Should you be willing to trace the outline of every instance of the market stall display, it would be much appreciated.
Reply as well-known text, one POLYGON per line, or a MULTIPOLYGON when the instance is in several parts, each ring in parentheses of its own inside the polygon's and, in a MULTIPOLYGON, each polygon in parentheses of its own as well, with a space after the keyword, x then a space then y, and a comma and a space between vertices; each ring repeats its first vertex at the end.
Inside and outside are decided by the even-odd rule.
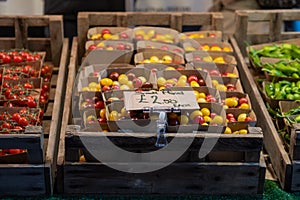
POLYGON ((53 184, 56 167, 56 153, 58 142, 61 117, 62 100, 64 99, 64 84, 66 76, 66 67, 68 59, 68 40, 63 38, 62 21, 62 16, 1 16, 1 27, 10 27, 15 31, 15 36, 0 38, 0 44, 1 92, 0 96, 1 112, 0 156, 1 178, 0 190, 2 195, 16 195, 20 196, 29 195, 40 195, 51 194, 53 191, 53 184), (49 32, 49 38, 32 38, 30 29, 37 27, 45 27, 49 32))
POLYGON ((239 45, 242 52, 240 59, 240 75, 246 85, 252 86, 250 87, 245 87, 245 91, 257 97, 252 99, 254 100, 253 108, 257 115, 263 118, 257 122, 264 131, 264 145, 269 155, 272 166, 278 178, 281 187, 286 190, 299 191, 299 163, 297 155, 297 129, 284 126, 284 112, 287 112, 298 98, 297 90, 298 70, 297 68, 299 55, 298 51, 299 39, 290 39, 299 37, 299 32, 283 32, 283 21, 291 21, 300 19, 300 13, 296 10, 270 10, 266 11, 262 10, 259 11, 236 11, 237 19, 239 22, 234 35, 237 41, 236 45, 239 45), (267 32, 263 33, 258 31, 254 33, 249 33, 247 28, 252 23, 266 23, 267 32), (280 130, 287 129, 284 131, 280 130))
MULTIPOLYGON (((206 54, 207 58, 200 57, 194 60, 192 54, 204 56, 204 52, 185 53, 183 58, 182 53, 172 52, 156 52, 149 48, 133 55, 130 63, 123 63, 123 67, 116 68, 110 63, 95 63, 98 61, 103 62, 107 49, 88 53, 85 60, 80 59, 84 56, 86 36, 90 26, 108 26, 157 25, 164 25, 177 27, 184 25, 201 25, 214 24, 214 14, 208 13, 200 13, 186 16, 186 13, 159 13, 160 18, 154 13, 126 13, 121 15, 113 13, 110 19, 103 21, 102 13, 79 13, 79 20, 80 34, 73 41, 62 123, 58 160, 58 186, 59 192, 67 194, 82 194, 101 193, 107 195, 137 195, 154 194, 158 195, 237 194, 261 194, 265 176, 265 165, 262 150, 263 134, 260 128, 256 126, 256 114, 252 109, 252 99, 245 93, 239 79, 237 68, 238 63, 237 59, 238 47, 233 48, 229 55, 225 53, 206 54), (86 146, 86 141, 97 150, 105 145, 105 138, 109 138, 117 146, 136 153, 158 151, 167 144, 172 144, 172 140, 188 141, 192 142, 185 152, 166 167, 146 173, 128 173, 111 168, 100 162, 94 151, 86 146), (141 95, 146 97, 152 94, 153 104, 170 103, 177 104, 167 113, 144 112, 138 103, 128 103, 128 95, 141 95), (213 151, 199 158, 200 147, 205 144, 206 138, 217 141, 213 151), (170 97, 162 101, 161 96, 174 94, 186 96, 185 101, 176 102, 170 97), (220 73, 212 72, 213 66, 220 69, 220 73), (97 58, 91 62, 86 60, 91 56, 97 58), (75 78, 77 69, 79 69, 79 80, 75 78), (162 15, 172 21, 162 21, 162 15), (162 132, 157 132, 157 122, 160 126, 162 132), (143 19, 147 15, 147 20, 139 22, 135 20, 143 19), (177 112, 175 108, 179 105, 183 107, 177 112), (74 81, 78 81, 78 87, 74 86, 74 81), (167 64, 164 68, 158 64, 167 64), (228 71, 224 70, 226 64, 228 71), (204 17, 209 21, 203 21, 204 17), (128 64, 134 65, 128 68, 128 64), (71 113, 74 118, 70 118, 71 113)), ((126 159, 107 148, 101 150, 108 163, 114 163, 115 168, 126 166, 130 167, 131 162, 126 164, 126 159)), ((142 164, 146 162, 148 167, 156 167, 167 161, 163 156, 156 162, 149 162, 141 157, 139 162, 134 162, 135 166, 147 167, 142 164)), ((150 35, 155 28, 150 26, 143 34, 138 27, 133 29, 133 33, 138 29, 140 34, 150 35)), ((177 38, 169 35, 163 39, 177 38)), ((172 155, 172 151, 166 151, 167 155, 172 155)), ((234 39, 227 41, 231 46, 234 39)), ((132 38, 135 46, 136 38, 132 38)), ((145 103, 142 98, 140 103, 145 103)), ((180 45, 175 43, 171 45, 180 45)))

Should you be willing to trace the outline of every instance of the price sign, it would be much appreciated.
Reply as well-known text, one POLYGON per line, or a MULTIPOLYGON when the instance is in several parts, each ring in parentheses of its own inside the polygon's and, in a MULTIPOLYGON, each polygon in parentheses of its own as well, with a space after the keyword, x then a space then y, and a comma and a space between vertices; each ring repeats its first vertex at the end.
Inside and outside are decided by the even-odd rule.
POLYGON ((139 110, 147 108, 153 108, 168 109, 172 108, 183 109, 199 109, 199 106, 197 102, 193 91, 145 91, 141 92, 129 91, 125 91, 124 94, 125 102, 125 106, 126 110, 139 110))

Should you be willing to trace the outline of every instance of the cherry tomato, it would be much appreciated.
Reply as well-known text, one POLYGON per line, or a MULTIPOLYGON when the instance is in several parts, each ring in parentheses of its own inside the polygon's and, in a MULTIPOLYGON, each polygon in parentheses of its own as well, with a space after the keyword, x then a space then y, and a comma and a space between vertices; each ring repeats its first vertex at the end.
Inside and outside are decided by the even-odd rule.
POLYGON ((26 58, 29 54, 29 52, 25 51, 21 51, 20 54, 21 57, 26 58))
POLYGON ((40 96, 40 100, 39 98, 40 104, 44 104, 43 105, 47 103, 47 98, 46 100, 44 96, 40 96))
POLYGON ((19 113, 14 113, 12 116, 12 120, 13 120, 18 123, 19 123, 19 121, 20 117, 21 117, 19 113))
POLYGON ((11 129, 11 124, 7 122, 3 122, 1 127, 4 129, 11 129))
POLYGON ((37 104, 35 100, 28 99, 27 104, 27 105, 29 108, 33 108, 37 107, 37 104))
POLYGON ((31 66, 30 65, 26 65, 22 70, 22 72, 28 74, 30 69, 31 69, 31 66))
POLYGON ((11 57, 8 55, 4 55, 2 59, 2 62, 5 63, 10 63, 11 61, 11 57))
POLYGON ((35 61, 36 59, 34 56, 30 55, 29 54, 26 58, 26 61, 29 62, 35 61))
POLYGON ((42 71, 41 71, 42 75, 45 75, 48 74, 50 72, 50 67, 48 65, 45 65, 42 67, 42 71), (43 73, 42 72, 43 72, 43 73))
POLYGON ((33 89, 33 85, 32 84, 27 82, 27 83, 24 84, 24 88, 29 89, 33 89))
POLYGON ((23 62, 23 58, 21 56, 15 55, 13 58, 13 62, 18 63, 23 62))
POLYGON ((8 82, 3 82, 2 87, 5 88, 9 88, 10 87, 8 82))
POLYGON ((20 149, 9 149, 9 153, 12 154, 17 154, 22 153, 22 150, 20 149))
POLYGON ((19 122, 18 123, 22 126, 27 126, 29 123, 27 118, 25 117, 20 117, 19 122))
POLYGON ((42 90, 45 92, 49 91, 49 85, 47 84, 43 84, 42 86, 42 90))

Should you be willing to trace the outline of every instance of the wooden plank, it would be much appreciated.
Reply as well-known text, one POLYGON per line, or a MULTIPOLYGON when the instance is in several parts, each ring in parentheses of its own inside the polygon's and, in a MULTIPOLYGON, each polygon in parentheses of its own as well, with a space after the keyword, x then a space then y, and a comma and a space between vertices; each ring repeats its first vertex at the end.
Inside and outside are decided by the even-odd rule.
POLYGON ((264 189, 264 185, 266 174, 266 163, 264 157, 263 152, 261 152, 260 157, 260 168, 259 179, 258 190, 258 194, 263 194, 264 189))
POLYGON ((49 15, 39 16, 33 15, 29 16, 31 15, 27 15, 25 16, 20 16, 20 18, 24 20, 24 23, 26 23, 28 27, 44 27, 49 26, 49 20, 53 17, 49 15))
POLYGON ((171 27, 179 32, 182 32, 182 26, 183 22, 182 18, 182 14, 178 13, 172 13, 171 18, 171 22, 170 27, 171 27))
POLYGON ((0 140, 0 147, 4 149, 27 149, 28 155, 28 162, 32 164, 39 164, 43 163, 44 158, 43 153, 43 134, 9 134, 5 135, 1 135, 0 140))
MULTIPOLYGON (((80 63, 79 59, 81 59, 83 57, 84 53, 84 47, 87 36, 88 31, 89 27, 89 14, 86 12, 79 12, 78 15, 77 19, 78 27, 77 31, 78 33, 78 42, 75 43, 78 45, 79 45, 78 56, 77 58, 80 63)), ((73 48, 73 43, 72 45, 72 50, 73 48)))
POLYGON ((291 170, 292 165, 288 155, 284 148, 284 144, 279 136, 270 116, 265 106, 261 96, 254 80, 251 73, 248 68, 240 51, 237 43, 231 35, 230 40, 236 54, 236 58, 237 58, 240 77, 243 81, 244 88, 246 93, 251 97, 251 104, 256 115, 261 117, 259 118, 262 120, 258 120, 257 125, 261 127, 263 131, 264 137, 264 146, 269 154, 272 163, 275 171, 280 183, 281 187, 287 190, 291 188, 291 170))
POLYGON ((56 87, 58 78, 58 75, 57 74, 53 74, 51 78, 51 84, 50 82, 51 87, 56 87))
POLYGON ((292 160, 300 160, 300 138, 300 127, 297 123, 290 128, 290 138, 289 153, 291 157, 292 160))
POLYGON ((46 161, 52 164, 51 168, 53 173, 51 177, 53 178, 52 182, 54 182, 56 171, 57 158, 59 141, 60 135, 61 120, 62 120, 63 101, 65 96, 65 90, 64 90, 66 83, 67 72, 68 56, 68 46, 69 42, 68 39, 64 39, 64 42, 62 50, 62 54, 60 58, 59 72, 56 84, 55 97, 52 112, 52 117, 49 134, 49 139, 46 154, 46 161))
POLYGON ((71 109, 73 85, 75 80, 76 74, 76 70, 78 59, 77 57, 78 53, 78 44, 77 37, 74 37, 72 43, 72 44, 69 67, 68 74, 66 89, 65 98, 64 104, 62 121, 60 133, 59 144, 58 152, 57 163, 58 166, 62 166, 64 164, 65 156, 65 135, 67 127, 71 113, 71 109))
MULTIPOLYGON (((194 134, 185 133, 169 134, 165 134, 168 142, 170 142, 176 135, 178 142, 187 140, 189 138, 195 138, 190 148, 195 150, 199 149, 204 141, 217 140, 217 142, 213 150, 218 151, 235 151, 239 152, 248 151, 255 151, 260 152, 262 149, 262 135, 258 135, 250 134, 244 135, 212 134, 214 133, 192 135, 194 134)), ((157 137, 156 133, 152 134, 153 133, 146 134, 138 133, 134 133, 135 137, 130 136, 125 133, 117 133, 111 132, 104 135, 108 138, 117 146, 132 150, 136 149, 149 150, 158 150, 154 145, 156 141, 157 137)), ((94 145, 94 147, 101 146, 101 143, 105 141, 101 135, 97 132, 79 132, 78 135, 66 135, 66 145, 69 147, 75 147, 80 148, 84 147, 81 142, 82 140, 89 143, 90 145, 94 145)))
POLYGON ((235 30, 234 35, 242 53, 242 55, 246 55, 247 54, 245 42, 247 38, 248 20, 248 15, 244 12, 240 11, 236 11, 236 26, 235 30))
POLYGON ((0 196, 10 195, 15 194, 13 195, 23 196, 42 195, 46 194, 44 165, 32 165, 24 164, 20 165, 16 164, 0 164, 0 196))
POLYGON ((298 32, 286 32, 282 31, 283 22, 286 21, 300 20, 300 14, 299 10, 293 10, 288 10, 242 10, 236 11, 237 24, 234 35, 239 45, 244 56, 247 56, 245 49, 246 47, 245 43, 246 39, 250 44, 255 44, 271 42, 281 40, 289 39, 299 37, 300 33, 298 32), (264 22, 269 22, 270 28, 267 34, 262 34, 258 32, 262 30, 260 30, 256 33, 249 34, 247 29, 248 23, 253 22, 257 23, 264 22))
POLYGON ((127 12, 127 26, 148 25, 146 26, 166 26, 170 27, 171 23, 171 16, 170 12, 127 12))
POLYGON ((10 49, 15 47, 15 38, 1 38, 0 43, 1 49, 10 49))
POLYGON ((52 59, 51 59, 55 66, 59 66, 59 63, 61 58, 63 45, 64 41, 63 22, 62 16, 50 16, 49 19, 49 27, 51 42, 51 53, 52 59))
POLYGON ((300 161, 293 161, 292 164, 293 162, 292 178, 291 191, 300 191, 300 161))
POLYGON ((193 26, 198 25, 196 26, 203 25, 212 25, 212 13, 204 12, 199 13, 197 12, 185 12, 183 13, 182 14, 182 24, 188 26, 193 26))
MULTIPOLYGON (((100 163, 78 163, 66 164, 64 167, 64 194, 85 194, 100 193, 104 195, 125 195, 127 196, 152 194, 150 195, 168 196, 187 195, 212 194, 216 195, 223 194, 257 194, 259 182, 259 175, 260 167, 258 163, 174 163, 160 170, 152 172, 139 174, 127 173, 121 172, 108 167, 100 163)), ((156 163, 136 163, 148 166, 156 163)))
POLYGON ((88 17, 89 21, 88 25, 91 27, 92 26, 116 26, 117 24, 117 22, 118 14, 114 12, 113 14, 110 12, 88 12, 88 17))
POLYGON ((15 18, 14 18, 10 16, 4 15, 0 15, 0 26, 11 27, 13 27, 15 23, 15 18))
POLYGON ((220 13, 213 13, 212 18, 212 29, 218 31, 223 31, 223 19, 224 19, 222 14, 220 13))

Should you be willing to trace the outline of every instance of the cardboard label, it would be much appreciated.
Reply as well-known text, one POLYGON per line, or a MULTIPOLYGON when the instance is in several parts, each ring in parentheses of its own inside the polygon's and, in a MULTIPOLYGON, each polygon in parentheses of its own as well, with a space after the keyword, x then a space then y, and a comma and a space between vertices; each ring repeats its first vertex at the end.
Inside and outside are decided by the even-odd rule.
POLYGON ((199 109, 199 106, 197 102, 193 91, 147 91, 139 92, 131 91, 128 91, 124 92, 124 98, 125 106, 126 110, 139 110, 151 108, 156 109, 168 109, 172 108, 181 109, 199 109))

